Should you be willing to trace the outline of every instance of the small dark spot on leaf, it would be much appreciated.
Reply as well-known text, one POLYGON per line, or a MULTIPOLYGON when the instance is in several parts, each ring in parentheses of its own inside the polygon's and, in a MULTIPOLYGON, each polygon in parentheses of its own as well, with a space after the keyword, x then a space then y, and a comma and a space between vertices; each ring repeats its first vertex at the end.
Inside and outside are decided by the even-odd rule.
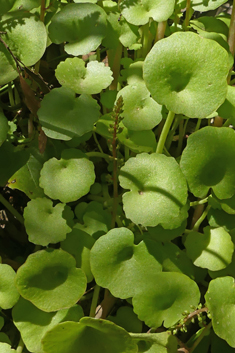
POLYGON ((144 193, 144 192, 140 190, 138 191, 139 195, 143 195, 144 193))

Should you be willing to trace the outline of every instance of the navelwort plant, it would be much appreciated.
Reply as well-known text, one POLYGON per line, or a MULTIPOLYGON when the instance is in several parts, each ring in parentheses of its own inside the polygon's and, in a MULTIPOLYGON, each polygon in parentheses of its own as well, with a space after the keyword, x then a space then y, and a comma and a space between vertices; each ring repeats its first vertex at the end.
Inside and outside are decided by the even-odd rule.
POLYGON ((235 41, 235 3, 222 0, 86 0, 0 0, 0 237, 0 353, 206 353, 235 352, 235 162, 235 94, 233 69, 235 41))

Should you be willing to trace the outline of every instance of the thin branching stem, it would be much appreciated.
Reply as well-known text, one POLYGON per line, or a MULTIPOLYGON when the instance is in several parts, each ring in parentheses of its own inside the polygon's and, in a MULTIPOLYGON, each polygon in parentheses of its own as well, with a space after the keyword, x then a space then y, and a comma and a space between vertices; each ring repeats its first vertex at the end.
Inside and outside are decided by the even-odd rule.
POLYGON ((23 218, 15 208, 3 197, 4 196, 0 194, 0 203, 1 203, 5 206, 8 211, 10 211, 15 218, 22 224, 24 225, 24 220, 23 218))

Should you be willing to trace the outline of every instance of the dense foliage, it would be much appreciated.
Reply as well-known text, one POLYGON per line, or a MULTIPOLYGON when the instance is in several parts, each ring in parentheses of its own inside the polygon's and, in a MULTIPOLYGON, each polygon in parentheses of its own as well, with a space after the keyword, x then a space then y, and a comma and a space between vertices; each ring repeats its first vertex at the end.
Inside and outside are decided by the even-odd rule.
POLYGON ((73 0, 0 0, 0 293, 0 353, 135 353, 218 352, 229 353, 235 351, 235 254, 234 250, 235 238, 235 93, 233 68, 235 41, 235 3, 222 0, 73 0))

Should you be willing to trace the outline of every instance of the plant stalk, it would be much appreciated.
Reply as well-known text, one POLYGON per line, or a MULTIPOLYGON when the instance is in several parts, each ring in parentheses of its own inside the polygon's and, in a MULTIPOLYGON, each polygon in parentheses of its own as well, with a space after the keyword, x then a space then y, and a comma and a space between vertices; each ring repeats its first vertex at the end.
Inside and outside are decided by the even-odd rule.
POLYGON ((186 9, 185 24, 185 29, 188 30, 189 23, 190 19, 190 12, 191 4, 191 0, 187 0, 186 5, 186 9))
POLYGON ((155 43, 160 40, 164 38, 166 27, 167 22, 165 21, 161 22, 159 22, 158 25, 156 34, 155 43))
POLYGON ((24 225, 24 220, 23 218, 15 208, 0 194, 0 203, 2 203, 12 214, 20 223, 24 225))
POLYGON ((175 114, 174 112, 170 111, 169 111, 168 115, 162 130, 159 141, 157 146, 156 153, 162 153, 168 133, 174 118, 175 114))
POLYGON ((90 309, 90 313, 89 316, 91 317, 95 317, 96 313, 96 309, 98 301, 100 289, 100 286, 96 284, 94 288, 94 292, 93 294, 92 301, 90 309))
POLYGON ((235 46, 235 0, 233 0, 233 4, 231 18, 229 30, 228 41, 230 51, 234 58, 235 46))

